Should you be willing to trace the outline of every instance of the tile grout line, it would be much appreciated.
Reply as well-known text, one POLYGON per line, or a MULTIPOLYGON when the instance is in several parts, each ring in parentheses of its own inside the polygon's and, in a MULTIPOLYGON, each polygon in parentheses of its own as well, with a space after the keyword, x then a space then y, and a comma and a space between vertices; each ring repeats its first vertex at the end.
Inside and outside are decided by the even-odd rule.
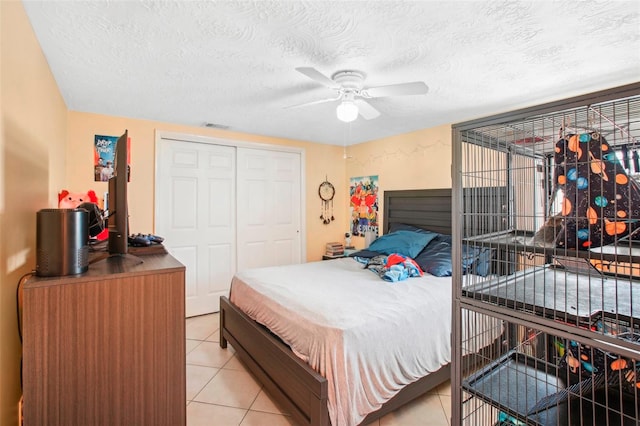
POLYGON ((263 389, 265 387, 261 386, 258 392, 249 406, 249 407, 246 411, 238 426, 240 426, 244 420, 251 410, 251 408, 257 399, 260 393, 263 389))
MULTIPOLYGON (((437 394, 444 414, 445 419, 447 420, 447 424, 450 426, 451 424, 451 422, 450 415, 448 414, 443 401, 440 394, 437 394)), ((447 395, 443 395, 441 396, 445 396, 447 395)))
MULTIPOLYGON (((202 391, 218 374, 222 369, 222 367, 220 368, 213 367, 209 366, 205 366, 204 367, 215 368, 216 368, 216 372, 200 389, 193 397, 191 401, 189 401, 189 403, 193 402, 202 391)), ((196 340, 200 342, 200 343, 193 348, 189 353, 196 349, 198 347, 204 342, 203 340, 195 339, 188 339, 191 340, 196 340)), ((191 365, 203 367, 200 365, 196 364, 192 364, 186 363, 186 365, 191 365)), ((217 404, 210 404, 213 405, 219 405, 217 404)), ((195 401, 198 402, 200 401, 195 401)))

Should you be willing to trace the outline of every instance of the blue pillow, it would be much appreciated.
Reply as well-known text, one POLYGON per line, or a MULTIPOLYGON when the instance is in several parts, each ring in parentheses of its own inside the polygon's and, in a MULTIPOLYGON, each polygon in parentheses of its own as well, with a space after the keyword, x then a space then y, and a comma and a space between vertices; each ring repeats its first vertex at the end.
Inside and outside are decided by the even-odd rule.
MULTIPOLYGON (((431 243, 414 259, 418 264, 422 270, 438 277, 451 276, 453 267, 452 262, 452 239, 450 235, 439 234, 435 240, 431 243)), ((489 248, 477 247, 464 245, 462 263, 463 273, 471 273, 482 276, 486 276, 490 273, 493 250, 489 248)))
POLYGON ((419 233, 411 231, 401 230, 392 233, 386 234, 378 238, 371 243, 367 250, 377 252, 388 255, 394 253, 398 253, 414 259, 438 234, 433 232, 425 233, 419 233))
POLYGON ((452 236, 450 235, 442 234, 438 234, 437 238, 436 236, 436 241, 442 241, 452 244, 452 236))
POLYGON ((477 275, 485 277, 490 274, 491 266, 491 261, 493 257, 494 250, 486 247, 475 247, 472 254, 473 262, 470 268, 467 269, 467 272, 477 275))
MULTIPOLYGON (((478 247, 463 245, 463 268, 469 273, 468 268, 473 267, 472 273, 486 277, 489 274, 491 266, 491 261, 493 256, 494 250, 486 247, 478 247)), ((439 234, 434 241, 442 241, 447 242, 450 246, 452 243, 452 235, 439 234)))
POLYGON ((451 245, 448 241, 434 240, 414 259, 423 271, 438 277, 442 277, 451 276, 453 267, 452 264, 451 245))

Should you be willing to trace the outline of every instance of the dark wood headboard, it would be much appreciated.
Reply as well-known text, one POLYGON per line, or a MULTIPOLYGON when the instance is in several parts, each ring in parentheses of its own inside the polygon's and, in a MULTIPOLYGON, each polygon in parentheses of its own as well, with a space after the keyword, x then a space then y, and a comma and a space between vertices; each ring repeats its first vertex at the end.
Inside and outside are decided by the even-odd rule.
MULTIPOLYGON (((383 234, 387 233, 389 229, 389 224, 394 222, 408 224, 443 234, 452 234, 452 190, 448 188, 438 189, 401 190, 384 191, 383 234)), ((509 225, 507 220, 508 208, 508 192, 506 186, 464 188, 465 217, 463 223, 465 237, 474 236, 474 230, 479 229, 485 232, 497 232, 507 230, 509 225)))
POLYGON ((404 223, 444 234, 451 234, 452 218, 451 188, 438 189, 400 190, 384 191, 383 230, 384 234, 388 233, 390 223, 404 223))

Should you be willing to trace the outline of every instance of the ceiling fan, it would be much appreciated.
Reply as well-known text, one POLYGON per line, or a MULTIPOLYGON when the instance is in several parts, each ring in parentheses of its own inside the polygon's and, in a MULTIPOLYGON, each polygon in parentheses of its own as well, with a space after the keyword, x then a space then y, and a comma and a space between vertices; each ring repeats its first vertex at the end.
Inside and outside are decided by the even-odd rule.
POLYGON ((295 69, 313 80, 331 89, 336 91, 336 97, 323 99, 290 106, 286 108, 294 108, 335 101, 341 101, 336 110, 337 117, 342 121, 349 122, 356 120, 359 115, 368 120, 378 117, 381 113, 369 103, 367 99, 398 96, 427 94, 429 88, 425 83, 420 81, 375 87, 364 87, 365 73, 355 70, 344 70, 336 72, 329 78, 312 67, 299 67, 295 69))

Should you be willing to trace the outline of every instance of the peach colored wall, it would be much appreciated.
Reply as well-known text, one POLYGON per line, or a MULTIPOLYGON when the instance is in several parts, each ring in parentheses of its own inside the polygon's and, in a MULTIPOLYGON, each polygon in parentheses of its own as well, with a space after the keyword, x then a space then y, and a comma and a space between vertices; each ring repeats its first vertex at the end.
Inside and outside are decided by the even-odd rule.
MULTIPOLYGON (((67 184, 62 189, 77 191, 93 189, 100 195, 106 191, 107 183, 93 181, 93 139, 95 134, 119 135, 127 128, 131 137, 132 178, 129 189, 130 223, 132 232, 153 232, 155 134, 157 130, 268 144, 276 144, 304 148, 306 158, 306 189, 307 261, 320 260, 323 253, 325 243, 329 241, 344 241, 343 234, 349 227, 348 190, 350 177, 373 175, 379 175, 380 191, 395 189, 442 188, 451 186, 451 125, 446 125, 395 136, 347 147, 348 159, 343 158, 344 148, 340 147, 205 128, 71 111, 69 115, 69 142, 67 150, 67 184), (334 208, 336 221, 326 226, 319 220, 320 202, 317 193, 318 184, 326 177, 335 184, 336 192, 334 208)), ((361 248, 362 238, 353 238, 355 245, 361 248)), ((382 221, 383 203, 380 199, 380 217, 382 221)))
MULTIPOLYGON (((383 191, 388 190, 446 188, 451 188, 452 133, 450 124, 394 136, 352 146, 347 148, 347 154, 348 158, 344 186, 348 188, 350 178, 355 177, 377 175, 379 179, 379 214, 380 224, 383 220, 383 191)), ((359 248, 363 246, 363 238, 353 238, 355 245, 359 248)))
POLYGON ((17 331, 15 291, 21 276, 35 269, 35 237, 36 213, 39 209, 57 206, 57 199, 52 189, 61 186, 65 180, 65 147, 67 139, 67 109, 28 20, 21 1, 1 1, 0 6, 0 111, 1 115, 0 128, 0 372, 0 425, 17 425, 17 406, 20 395, 20 366, 21 346, 17 331))
MULTIPOLYGON (((326 226, 319 220, 320 210, 320 202, 317 193, 318 186, 326 176, 335 183, 344 181, 345 171, 342 147, 253 135, 207 128, 185 126, 167 123, 71 111, 67 152, 67 181, 64 188, 74 192, 92 189, 100 196, 107 190, 107 183, 93 181, 93 143, 95 134, 119 136, 127 128, 131 139, 131 172, 132 176, 129 188, 130 226, 132 233, 154 233, 154 197, 155 149, 156 131, 164 131, 267 144, 275 144, 303 148, 305 152, 306 190, 306 221, 307 261, 319 260, 323 253, 324 245, 328 240, 342 239, 346 221, 345 217, 337 214, 335 221, 326 226)), ((345 210, 348 188, 341 188, 336 184, 336 212, 345 210)))

